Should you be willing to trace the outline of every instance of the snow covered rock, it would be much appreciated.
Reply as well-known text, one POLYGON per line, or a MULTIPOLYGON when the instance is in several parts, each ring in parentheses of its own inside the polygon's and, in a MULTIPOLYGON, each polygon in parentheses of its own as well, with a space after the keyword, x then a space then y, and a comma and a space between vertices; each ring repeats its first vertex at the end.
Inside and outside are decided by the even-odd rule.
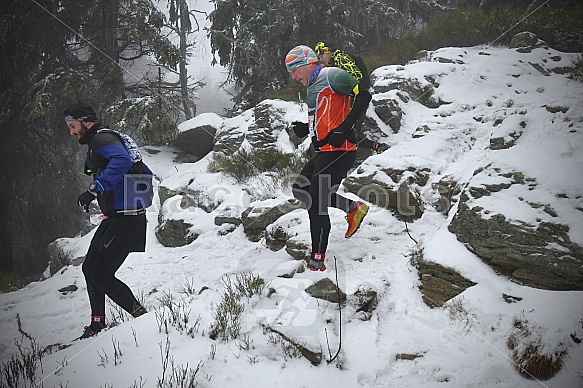
POLYGON ((423 213, 423 205, 412 191, 407 179, 401 180, 400 176, 395 183, 393 180, 387 181, 385 171, 378 172, 382 177, 376 174, 370 175, 358 175, 354 174, 345 179, 343 182, 344 187, 350 192, 355 194, 359 197, 375 205, 392 211, 395 217, 401 220, 410 221, 420 218, 423 213))
POLYGON ((297 104, 278 100, 264 100, 256 106, 231 119, 226 119, 217 131, 214 149, 215 152, 232 153, 243 147, 260 149, 267 148, 284 148, 284 150, 291 150, 291 146, 289 136, 286 130, 292 121, 307 121, 307 113, 298 112, 297 104))
POLYGON ((178 247, 187 245, 194 241, 199 235, 189 232, 193 225, 185 222, 182 220, 170 219, 162 222, 156 229, 155 233, 159 242, 166 247, 178 247))
POLYGON ((449 300, 460 294, 470 287, 476 284, 460 275, 457 271, 439 264, 420 259, 416 264, 419 272, 419 278, 422 284, 421 289, 423 296, 423 300, 430 308, 441 307, 449 300))
POLYGON ((214 149, 214 139, 217 129, 209 125, 203 125, 180 133, 173 142, 176 147, 196 157, 198 159, 191 162, 194 162, 201 159, 214 149))
POLYGON ((547 44, 543 41, 539 39, 534 33, 528 32, 522 32, 515 35, 511 40, 509 44, 509 48, 513 49, 513 48, 522 53, 529 53, 534 49, 538 47, 548 48, 547 44))
POLYGON ((276 204, 273 206, 259 206, 251 207, 244 211, 242 215, 242 219, 245 233, 248 238, 252 241, 259 241, 264 237, 267 226, 273 223, 282 216, 294 210, 298 209, 299 203, 294 199, 290 199, 276 204))
POLYGON ((204 113, 179 125, 179 134, 172 144, 179 149, 195 157, 195 160, 189 160, 189 162, 195 162, 201 159, 206 155, 213 150, 217 128, 220 128, 223 122, 223 118, 214 113, 204 113))
MULTIPOLYGON (((537 226, 510 220, 501 214, 483 215, 484 209, 469 206, 463 199, 449 227, 450 231, 474 253, 501 274, 510 278, 519 283, 532 287, 553 290, 583 290, 583 274, 581 267, 583 260, 583 248, 571 241, 568 234, 568 227, 559 223, 541 222, 537 226)), ((551 214, 552 209, 548 208, 547 212, 551 214)))

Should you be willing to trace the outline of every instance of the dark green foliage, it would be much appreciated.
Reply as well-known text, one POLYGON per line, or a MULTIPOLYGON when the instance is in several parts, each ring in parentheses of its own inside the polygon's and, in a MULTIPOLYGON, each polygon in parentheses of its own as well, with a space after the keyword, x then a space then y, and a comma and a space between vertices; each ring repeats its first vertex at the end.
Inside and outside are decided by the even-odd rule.
POLYGON ((252 178, 256 177, 263 173, 268 172, 273 173, 281 182, 285 184, 289 178, 295 175, 306 161, 304 156, 288 153, 284 153, 274 148, 265 148, 249 151, 241 149, 234 153, 229 155, 218 153, 214 155, 212 160, 208 167, 209 172, 221 172, 234 178, 236 182, 243 183, 247 182, 252 178))
POLYGON ((20 277, 12 272, 7 272, 0 269, 0 293, 4 293, 14 291, 20 288, 25 285, 25 280, 20 277))
POLYGON ((209 16, 212 26, 209 32, 212 51, 218 57, 214 60, 227 68, 229 79, 233 81, 239 93, 234 102, 244 108, 251 107, 263 99, 268 91, 286 85, 290 79, 283 63, 285 56, 290 49, 299 44, 313 46, 320 40, 334 42, 337 47, 353 51, 361 51, 363 47, 380 41, 392 36, 399 36, 436 12, 441 12, 443 8, 433 3, 429 4, 424 1, 396 1, 389 5, 386 1, 368 0, 326 0, 322 1, 300 0, 213 0, 216 9, 209 16))
POLYGON ((179 51, 161 31, 165 21, 164 16, 150 0, 126 0, 103 2, 74 1, 68 0, 60 3, 48 2, 28 2, 10 1, 2 7, 7 9, 1 20, 0 29, 4 38, 0 44, 2 51, 13 55, 1 57, 0 66, 0 97, 3 103, 0 112, 2 123, 17 115, 21 124, 39 126, 39 120, 46 124, 47 120, 57 118, 62 122, 62 109, 80 97, 92 104, 99 112, 121 100, 125 93, 143 95, 163 93, 159 90, 144 88, 144 80, 124 68, 133 61, 148 55, 154 56, 160 64, 174 67, 178 61, 179 51), (18 101, 26 106, 17 106, 18 101))
POLYGON ((532 32, 547 43, 550 47, 567 52, 583 52, 583 26, 579 20, 583 20, 583 5, 575 5, 563 8, 556 8, 548 6, 540 7, 521 7, 514 5, 505 5, 487 10, 476 6, 461 9, 454 13, 437 16, 428 23, 426 28, 418 33, 410 33, 399 39, 391 39, 377 46, 365 59, 371 71, 380 66, 388 64, 404 64, 413 59, 420 50, 435 50, 442 47, 467 47, 481 44, 500 45, 507 45, 515 34, 524 31, 532 32))
MULTIPOLYGON (((45 269, 48 258, 47 245, 58 237, 73 236, 83 227, 83 215, 75 205, 77 196, 88 180, 81 173, 83 155, 77 142, 71 138, 63 119, 63 110, 79 98, 89 101, 101 115, 110 107, 127 98, 148 96, 159 92, 136 85, 147 85, 142 79, 125 71, 132 61, 150 54, 162 64, 174 66, 178 58, 178 51, 161 31, 165 19, 150 0, 118 0, 99 2, 84 0, 65 0, 57 2, 46 0, 29 1, 5 0, 0 5, 0 124, 0 236, 0 269, 26 276, 40 273, 45 269)), ((166 139, 170 137, 169 125, 177 120, 168 113, 176 111, 169 97, 160 96, 167 104, 159 104, 145 113, 138 125, 147 138, 166 139), (163 132, 159 135, 154 134, 159 127, 163 132)), ((128 116, 140 109, 129 110, 128 116)))
POLYGON ((221 172, 234 178, 236 182, 244 182, 258 174, 258 169, 253 164, 251 157, 251 153, 242 149, 230 155, 219 153, 214 155, 212 160, 209 164, 208 169, 209 172, 221 172))
POLYGON ((573 62, 575 66, 572 73, 573 77, 578 81, 583 83, 583 58, 581 57, 580 57, 573 62))
POLYGON ((172 109, 167 105, 178 105, 180 102, 177 97, 173 98, 162 99, 153 97, 145 97, 141 98, 131 98, 125 99, 104 111, 102 116, 103 122, 108 123, 109 127, 129 135, 140 144, 156 144, 161 145, 173 140, 177 132, 177 115, 173 118, 169 115, 164 113, 172 109))
POLYGON ((122 35, 120 39, 120 47, 124 47, 120 55, 120 59, 130 59, 137 54, 152 54, 160 64, 175 68, 178 62, 180 55, 179 51, 166 36, 161 33, 161 29, 165 26, 166 22, 165 17, 150 0, 131 0, 122 9, 123 14, 119 21, 121 26, 123 26, 122 35), (125 43, 129 45, 125 48, 125 43))
POLYGON ((580 20, 583 20, 583 4, 579 3, 571 6, 558 9, 547 7, 543 7, 529 15, 524 21, 524 26, 519 26, 511 30, 515 33, 525 30, 535 33, 538 37, 546 42, 551 47, 558 50, 568 52, 579 52, 583 51, 583 25, 580 20))
POLYGON ((265 34, 260 36, 249 29, 257 22, 253 13, 241 14, 235 0, 217 2, 215 12, 210 16, 213 23, 210 33, 213 50, 220 62, 229 69, 229 75, 239 88, 239 105, 250 106, 264 97, 285 99, 292 101, 297 99, 297 91, 303 88, 295 82, 290 82, 282 63, 286 52, 296 44, 307 44, 312 46, 320 39, 346 51, 360 53, 370 71, 387 64, 403 64, 415 58, 419 50, 433 50, 443 47, 464 47, 482 44, 506 45, 517 32, 528 31, 533 32, 553 48, 570 52, 581 52, 583 43, 583 6, 574 1, 568 0, 547 3, 542 6, 543 2, 494 0, 486 1, 458 1, 459 9, 446 9, 435 5, 429 8, 425 2, 406 2, 398 1, 384 2, 360 0, 349 2, 304 2, 297 0, 285 2, 287 9, 279 8, 283 1, 272 1, 261 14, 265 23, 271 23, 273 18, 281 17, 278 25, 269 24, 271 34, 277 31, 284 31, 279 42, 276 35, 265 34), (233 22, 238 15, 251 22, 239 25, 233 22))
POLYGON ((267 99, 280 99, 286 101, 305 101, 306 97, 306 87, 298 82, 289 82, 287 86, 277 89, 267 91, 266 96, 267 99))

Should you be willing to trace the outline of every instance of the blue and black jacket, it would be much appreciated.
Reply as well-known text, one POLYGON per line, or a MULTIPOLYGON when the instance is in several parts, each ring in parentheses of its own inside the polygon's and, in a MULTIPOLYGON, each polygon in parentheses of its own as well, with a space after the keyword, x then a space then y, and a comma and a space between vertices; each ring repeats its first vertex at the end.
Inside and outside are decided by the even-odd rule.
POLYGON ((100 207, 103 214, 110 217, 127 214, 134 214, 138 211, 142 211, 146 205, 140 196, 142 192, 136 182, 136 177, 143 175, 152 175, 151 171, 142 161, 133 163, 129 154, 122 141, 115 131, 108 130, 100 123, 96 123, 91 128, 87 138, 89 147, 85 163, 85 174, 92 175, 95 184, 99 192, 97 198, 100 207))

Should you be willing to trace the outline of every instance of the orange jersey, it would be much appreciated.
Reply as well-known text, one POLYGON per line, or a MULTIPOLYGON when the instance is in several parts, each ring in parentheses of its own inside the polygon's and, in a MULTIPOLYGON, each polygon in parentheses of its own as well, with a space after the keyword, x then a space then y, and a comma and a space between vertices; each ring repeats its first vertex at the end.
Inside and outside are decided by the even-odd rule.
MULTIPOLYGON (((339 68, 333 67, 323 67, 316 76, 315 80, 308 86, 307 93, 307 100, 309 120, 309 126, 312 137, 319 141, 325 138, 331 131, 339 126, 349 114, 351 106, 351 95, 353 95, 353 90, 358 83, 356 79, 345 71, 339 68)), ((336 147, 326 144, 320 147, 320 151, 353 151, 357 149, 356 145, 347 140, 340 147, 336 147)))

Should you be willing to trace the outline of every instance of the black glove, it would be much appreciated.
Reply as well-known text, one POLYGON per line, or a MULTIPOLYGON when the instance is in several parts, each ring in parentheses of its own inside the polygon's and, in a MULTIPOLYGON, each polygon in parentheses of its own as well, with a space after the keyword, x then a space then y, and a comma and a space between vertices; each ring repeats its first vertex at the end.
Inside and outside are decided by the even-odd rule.
POLYGON ((354 129, 350 130, 347 135, 347 140, 352 143, 355 144, 357 144, 358 140, 358 132, 354 129))
POLYGON ((83 207, 86 212, 89 212, 89 206, 94 199, 95 199, 95 195, 89 191, 86 191, 79 195, 78 200, 78 205, 82 207, 83 207))
POLYGON ((348 130, 341 125, 340 126, 332 130, 327 136, 327 143, 333 146, 334 147, 341 147, 347 139, 349 132, 348 130))
POLYGON ((295 121, 291 123, 291 127, 295 134, 300 138, 307 136, 309 132, 307 123, 299 122, 300 121, 295 121))

